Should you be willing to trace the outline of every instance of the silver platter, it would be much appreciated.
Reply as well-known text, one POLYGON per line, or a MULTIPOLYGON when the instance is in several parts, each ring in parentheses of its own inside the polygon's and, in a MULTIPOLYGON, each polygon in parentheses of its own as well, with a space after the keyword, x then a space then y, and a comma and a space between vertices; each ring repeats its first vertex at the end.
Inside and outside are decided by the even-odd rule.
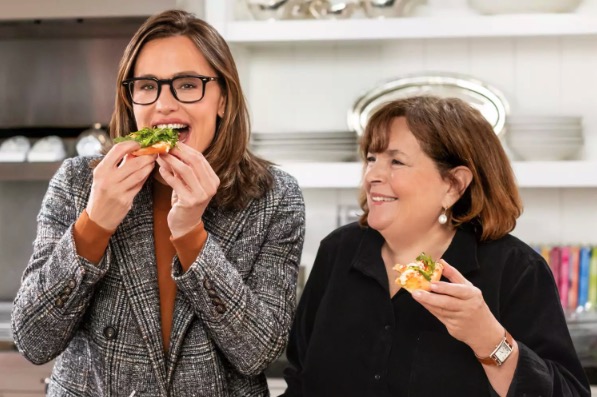
POLYGON ((411 75, 389 81, 367 92, 356 101, 348 114, 348 127, 360 136, 362 135, 369 118, 382 104, 398 99, 423 95, 433 95, 441 97, 456 97, 465 101, 480 111, 492 126, 497 136, 503 131, 510 105, 500 91, 483 82, 463 75, 443 73, 426 73, 418 75, 411 75))

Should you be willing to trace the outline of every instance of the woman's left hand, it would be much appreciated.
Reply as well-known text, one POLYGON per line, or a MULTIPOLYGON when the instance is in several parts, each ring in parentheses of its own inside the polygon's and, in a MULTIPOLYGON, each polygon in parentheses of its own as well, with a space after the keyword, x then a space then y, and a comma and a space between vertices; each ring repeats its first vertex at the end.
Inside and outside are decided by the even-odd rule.
POLYGON ((188 233, 200 223, 204 212, 211 199, 216 193, 219 186, 220 180, 203 155, 189 146, 179 142, 176 147, 166 154, 159 155, 157 159, 160 174, 167 184, 173 188, 172 207, 167 218, 168 224, 173 238, 178 238, 188 233))
POLYGON ((445 325, 450 335, 470 346, 477 355, 486 356, 488 347, 494 342, 499 341, 504 332, 502 327, 488 307, 479 288, 476 287, 469 281, 456 269, 443 260, 440 261, 444 266, 443 275, 451 282, 432 282, 432 292, 416 291, 412 293, 413 298, 422 305, 445 325))

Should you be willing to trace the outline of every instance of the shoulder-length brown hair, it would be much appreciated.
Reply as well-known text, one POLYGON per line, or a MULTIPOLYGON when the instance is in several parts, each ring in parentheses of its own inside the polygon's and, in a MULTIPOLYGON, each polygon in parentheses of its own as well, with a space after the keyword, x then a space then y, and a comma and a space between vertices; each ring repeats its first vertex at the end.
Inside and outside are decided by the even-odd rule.
MULTIPOLYGON (((449 219, 454 227, 467 223, 473 224, 477 230, 481 240, 490 240, 500 238, 514 229, 517 219, 522 212, 522 205, 512 168, 504 150, 492 127, 479 111, 460 99, 428 96, 422 96, 393 101, 386 104, 371 116, 360 143, 360 153, 364 161, 369 153, 380 153, 388 147, 390 125, 395 118, 404 116, 410 130, 420 144, 422 149, 435 163, 443 178, 451 178, 450 170, 458 166, 465 166, 472 172, 472 181, 461 197, 450 210, 449 219)), ((361 188, 360 203, 364 213, 360 221, 362 225, 366 225, 368 212, 366 196, 366 192, 361 188)))
POLYGON ((143 45, 152 40, 174 36, 186 36, 192 40, 219 77, 218 81, 225 99, 225 114, 216 121, 216 133, 214 139, 203 154, 206 158, 220 179, 220 186, 214 199, 217 205, 225 209, 240 209, 245 207, 251 198, 259 198, 273 186, 273 177, 269 169, 271 163, 252 154, 248 148, 250 135, 250 120, 235 63, 227 43, 212 26, 189 13, 178 10, 168 10, 151 17, 143 23, 131 40, 125 50, 119 66, 116 91, 115 106, 109 128, 112 137, 122 136, 138 129, 135 121, 132 104, 126 88, 121 83, 126 79, 132 77, 136 60, 143 45))

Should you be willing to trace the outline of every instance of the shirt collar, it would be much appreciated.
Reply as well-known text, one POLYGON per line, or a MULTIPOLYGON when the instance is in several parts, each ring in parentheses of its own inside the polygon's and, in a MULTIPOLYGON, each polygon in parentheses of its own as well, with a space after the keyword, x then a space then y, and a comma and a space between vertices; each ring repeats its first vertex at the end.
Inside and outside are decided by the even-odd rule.
MULTIPOLYGON (((387 286, 387 276, 381 256, 381 249, 384 242, 383 236, 377 231, 371 228, 367 227, 364 233, 364 237, 361 242, 354 259, 352 267, 364 274, 375 279, 383 286, 387 286)), ((477 251, 478 243, 474 228, 470 225, 462 225, 457 229, 453 239, 442 258, 449 264, 454 267, 463 275, 479 269, 479 265, 477 259, 477 251)))

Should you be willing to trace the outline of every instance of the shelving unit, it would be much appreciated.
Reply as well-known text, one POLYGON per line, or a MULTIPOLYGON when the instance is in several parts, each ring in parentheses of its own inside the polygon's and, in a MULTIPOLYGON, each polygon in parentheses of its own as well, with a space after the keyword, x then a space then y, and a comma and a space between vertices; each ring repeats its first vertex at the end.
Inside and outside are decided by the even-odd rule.
POLYGON ((591 35, 597 34, 597 17, 590 15, 566 14, 524 14, 520 15, 471 16, 443 17, 423 17, 376 19, 315 20, 247 21, 231 21, 224 26, 224 35, 228 42, 235 44, 260 45, 271 43, 302 43, 331 41, 338 42, 381 40, 461 38, 472 37, 511 37, 591 35))
POLYGON ((9 181, 26 181, 30 182, 39 181, 48 181, 58 169, 62 162, 9 162, 4 163, 0 163, 0 182, 9 181))
MULTIPOLYGON (((520 188, 597 188, 597 161, 545 161, 543 162, 514 162, 513 167, 520 188)), ((303 188, 355 188, 359 186, 362 169, 362 164, 357 162, 348 162, 344 163, 287 163, 279 164, 281 168, 297 178, 299 185, 303 188)))
MULTIPOLYGON (((597 188, 597 161, 546 161, 542 162, 514 162, 513 166, 520 188, 597 188)), ((360 178, 362 171, 362 164, 358 162, 322 162, 316 163, 304 162, 280 163, 279 167, 295 177, 302 188, 333 188, 357 188, 360 184, 360 178)), ((0 181, 48 181, 60 166, 61 162, 36 163, 21 162, 23 163, 0 163, 0 181)))

